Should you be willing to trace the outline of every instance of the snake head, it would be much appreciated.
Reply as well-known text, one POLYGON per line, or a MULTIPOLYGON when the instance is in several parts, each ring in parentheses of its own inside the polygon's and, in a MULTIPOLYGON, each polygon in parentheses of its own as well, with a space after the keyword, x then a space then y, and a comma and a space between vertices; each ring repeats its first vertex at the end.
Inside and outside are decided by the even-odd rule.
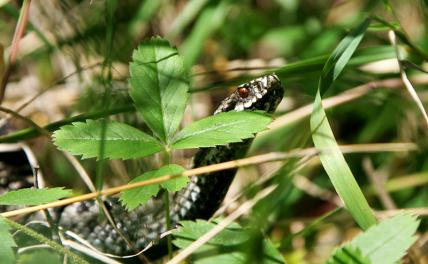
POLYGON ((283 90, 279 78, 274 74, 264 76, 254 79, 247 83, 242 84, 237 87, 236 91, 222 101, 214 113, 215 114, 232 110, 240 111, 247 110, 260 110, 268 112, 273 112, 281 100, 283 95, 283 90))

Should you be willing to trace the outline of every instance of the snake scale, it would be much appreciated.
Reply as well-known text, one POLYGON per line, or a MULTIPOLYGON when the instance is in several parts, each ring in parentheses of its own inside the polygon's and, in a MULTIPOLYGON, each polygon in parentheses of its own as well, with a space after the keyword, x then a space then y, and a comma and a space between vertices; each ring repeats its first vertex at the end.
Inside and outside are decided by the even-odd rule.
MULTIPOLYGON (((98 250, 102 252, 117 255, 124 255, 133 254, 145 248, 150 242, 158 240, 160 235, 167 230, 165 211, 163 201, 160 195, 143 205, 130 212, 125 209, 117 198, 109 198, 104 201, 114 219, 116 229, 112 226, 108 220, 99 217, 99 205, 94 201, 89 201, 77 203, 55 210, 54 215, 56 221, 62 229, 77 235, 85 240, 98 250)), ((236 173, 236 169, 230 169, 199 176, 193 176, 186 187, 179 191, 170 195, 170 215, 171 227, 175 227, 181 220, 209 219, 219 207, 236 173)), ((283 96, 283 89, 277 75, 271 74, 253 80, 238 86, 236 90, 221 102, 214 114, 230 111, 259 110, 272 114, 276 109, 283 96)), ((241 158, 245 155, 253 139, 246 139, 241 142, 208 148, 201 148, 195 155, 193 161, 194 168, 241 158)), ((165 253, 165 243, 161 242, 144 253, 150 257, 156 257, 165 253)), ((16 189, 19 179, 6 180, 0 181, 0 193, 8 189, 16 189)), ((18 184, 18 187, 27 187, 32 184, 18 184)))

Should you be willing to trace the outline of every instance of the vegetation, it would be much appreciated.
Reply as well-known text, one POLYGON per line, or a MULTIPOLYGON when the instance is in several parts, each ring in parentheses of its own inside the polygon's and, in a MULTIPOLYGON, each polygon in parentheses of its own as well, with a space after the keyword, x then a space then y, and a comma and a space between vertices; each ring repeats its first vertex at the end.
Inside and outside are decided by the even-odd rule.
MULTIPOLYGON (((93 261, 63 245, 46 209, 117 194, 128 211, 134 209, 162 191, 167 194, 181 189, 188 183, 188 177, 232 167, 241 167, 219 212, 210 220, 185 221, 168 237, 169 255, 160 262, 237 263, 421 263, 427 262, 428 212, 427 133, 428 117, 424 108, 426 102, 428 48, 427 10, 426 1, 354 1, 350 2, 278 0, 244 1, 215 0, 167 1, 45 1, 0 1, 2 48, 0 99, 2 113, 16 129, 0 136, 0 143, 20 142, 29 144, 35 153, 49 188, 25 188, 0 195, 0 205, 19 205, 24 209, 0 213, 0 258, 3 263, 63 263, 66 259, 73 263, 89 263, 93 261), (240 83, 275 72, 285 86, 285 97, 274 116, 259 112, 229 112, 211 116, 215 106, 240 83), (186 170, 193 149, 229 144, 253 137, 258 132, 247 158, 212 168, 186 170), (32 224, 22 225, 13 216, 21 216, 43 209, 51 226, 32 224), (179 250, 171 253, 172 244, 179 250)), ((111 256, 105 256, 104 262, 109 263, 111 256)))

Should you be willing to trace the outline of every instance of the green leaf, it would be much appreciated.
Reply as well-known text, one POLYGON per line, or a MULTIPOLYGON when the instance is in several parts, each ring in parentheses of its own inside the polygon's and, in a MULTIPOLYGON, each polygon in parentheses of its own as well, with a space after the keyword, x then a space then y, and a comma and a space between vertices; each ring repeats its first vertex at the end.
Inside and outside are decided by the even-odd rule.
POLYGON ((348 63, 350 59, 360 43, 367 29, 370 24, 370 20, 366 19, 363 23, 360 24, 357 28, 352 31, 340 42, 327 61, 324 66, 320 80, 319 86, 320 94, 322 95, 331 87, 343 70, 348 63))
POLYGON ((320 79, 317 94, 313 106, 313 110, 310 121, 313 142, 315 146, 320 152, 320 160, 332 183, 338 194, 344 203, 347 209, 356 221, 363 229, 367 229, 372 225, 376 224, 376 219, 347 163, 338 146, 322 105, 321 98, 321 94, 331 87, 349 61, 352 55, 361 41, 371 20, 365 20, 361 25, 351 32, 348 36, 343 39, 327 61, 320 79))
POLYGON ((164 148, 156 139, 133 127, 116 121, 110 121, 106 123, 105 137, 101 138, 102 126, 102 121, 86 120, 86 122, 76 122, 71 125, 67 125, 54 132, 53 136, 55 145, 57 145, 59 149, 67 151, 75 155, 82 155, 83 158, 90 158, 99 156, 100 141, 104 140, 104 157, 112 159, 127 159, 147 156, 160 151, 164 148))
POLYGON ((359 248, 362 254, 368 258, 373 263, 393 264, 400 260, 406 253, 408 249, 416 240, 416 236, 414 236, 420 222, 415 216, 408 214, 399 214, 391 218, 384 220, 377 225, 370 228, 365 232, 359 235, 349 243, 354 247, 359 248))
MULTIPOLYGON (((194 64, 201 52, 203 46, 206 40, 219 29, 223 25, 226 20, 228 14, 231 9, 231 5, 229 0, 220 0, 222 1, 211 2, 211 4, 207 5, 199 12, 199 16, 196 21, 194 26, 188 37, 184 40, 180 50, 183 50, 183 57, 185 61, 185 65, 188 69, 194 64)), ((202 2, 201 0, 198 1, 202 2)))
POLYGON ((254 134, 266 129, 267 125, 272 121, 271 117, 263 113, 257 112, 244 112, 229 111, 231 112, 222 113, 202 119, 187 126, 176 135, 172 147, 175 149, 179 149, 205 147, 210 147, 218 145, 223 145, 234 142, 239 142, 243 139, 254 137, 254 134))
MULTIPOLYGON (((196 263, 212 264, 219 263, 246 263, 245 244, 250 238, 250 234, 247 230, 242 228, 237 224, 232 224, 195 251, 192 256, 192 260, 196 263)), ((172 233, 176 239, 172 242, 179 248, 185 248, 201 236, 211 230, 217 224, 198 219, 196 222, 190 221, 180 221, 181 227, 177 230, 172 233)), ((269 240, 265 239, 262 243, 262 253, 263 259, 261 263, 284 263, 282 256, 269 240)))
POLYGON ((360 264, 373 264, 367 258, 363 256, 358 248, 353 247, 350 245, 346 245, 336 250, 326 263, 327 264, 343 264, 347 263, 360 264))
MULTIPOLYGON (((188 181, 188 177, 179 177, 159 184, 154 184, 142 187, 131 189, 123 192, 120 199, 122 203, 128 210, 132 210, 141 204, 145 203, 152 197, 156 195, 159 191, 161 186, 169 191, 174 192, 179 190, 186 186, 188 181)), ((147 172, 142 175, 137 177, 130 181, 130 183, 134 183, 160 177, 166 175, 172 175, 181 173, 185 170, 181 166, 173 164, 169 164, 160 168, 157 170, 147 172)))
POLYGON ((189 94, 188 93, 189 87, 188 78, 184 71, 183 62, 176 49, 171 47, 167 41, 160 38, 153 38, 144 42, 133 52, 133 61, 130 65, 131 87, 130 94, 134 102, 135 106, 153 132, 164 142, 169 142, 175 133, 181 121, 189 94))
POLYGON ((55 188, 42 188, 44 189, 25 188, 8 192, 0 196, 0 205, 38 205, 58 200, 62 198, 71 196, 73 191, 59 187, 55 188))
POLYGON ((14 252, 12 248, 17 246, 14 240, 12 234, 8 231, 10 230, 10 226, 0 217, 0 236, 1 240, 0 247, 0 257, 1 263, 8 264, 14 264, 15 262, 15 257, 14 252))

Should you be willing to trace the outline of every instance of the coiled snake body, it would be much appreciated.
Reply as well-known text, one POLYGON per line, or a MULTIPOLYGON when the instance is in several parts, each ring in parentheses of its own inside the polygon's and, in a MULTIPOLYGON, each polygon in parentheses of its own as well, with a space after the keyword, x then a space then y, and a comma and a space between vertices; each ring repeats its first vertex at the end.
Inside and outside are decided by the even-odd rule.
MULTIPOLYGON (((132 254, 145 248, 150 242, 158 239, 160 234, 167 231, 164 205, 162 198, 153 198, 146 204, 141 206, 130 212, 126 211, 117 198, 108 198, 106 204, 116 224, 116 229, 105 219, 99 218, 99 206, 93 201, 77 203, 67 206, 55 213, 56 220, 63 230, 69 230, 83 238, 101 252, 117 255, 123 255, 132 254), (128 241, 124 240, 124 235, 128 241)), ((225 195, 236 173, 236 168, 212 173, 210 175, 192 176, 188 186, 170 196, 170 209, 171 227, 176 226, 180 220, 208 219, 217 210, 225 195)), ((234 110, 238 111, 247 110, 260 110, 273 113, 283 96, 283 89, 277 76, 273 74, 261 77, 239 86, 235 92, 221 102, 214 114, 234 110)), ((242 142, 210 148, 202 148, 195 154, 193 167, 199 167, 241 158, 244 156, 251 143, 251 138, 242 142)), ((146 252, 153 256, 165 253, 165 246, 160 245, 146 252)))

